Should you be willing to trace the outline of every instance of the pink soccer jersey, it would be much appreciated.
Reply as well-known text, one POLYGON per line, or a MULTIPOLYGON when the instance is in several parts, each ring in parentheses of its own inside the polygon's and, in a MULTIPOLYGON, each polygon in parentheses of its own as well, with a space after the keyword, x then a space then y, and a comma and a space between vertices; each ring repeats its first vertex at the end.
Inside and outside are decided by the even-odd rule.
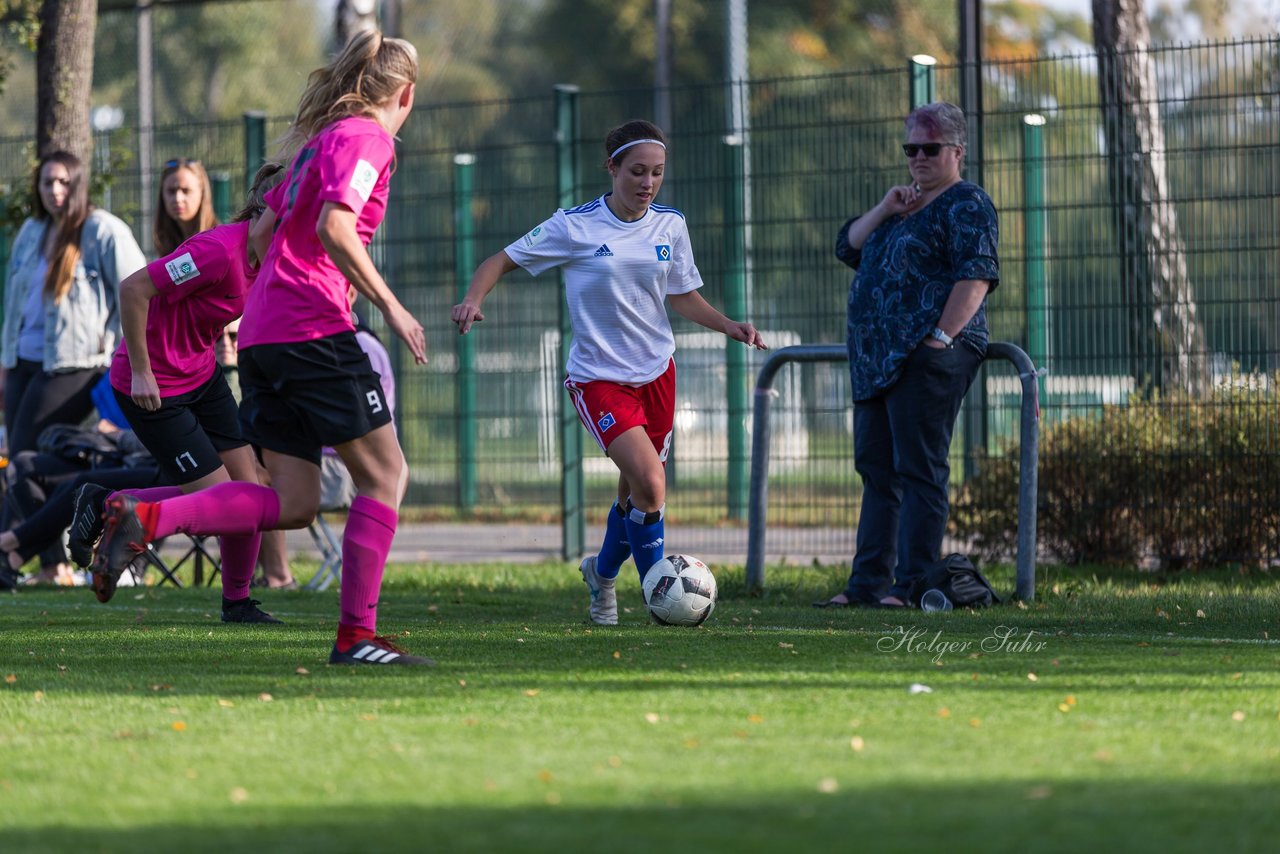
MULTIPOLYGON (((215 345, 227 323, 242 315, 246 293, 257 271, 248 264, 246 246, 250 224, 243 222, 219 226, 191 237, 169 255, 147 265, 147 273, 160 293, 150 301, 146 331, 148 355, 162 398, 193 391, 209 379, 216 368, 215 345)), ((132 371, 123 340, 114 356, 110 371, 111 386, 127 396, 131 393, 132 371)))
POLYGON ((384 217, 394 148, 393 138, 375 121, 360 116, 338 120, 307 143, 294 159, 284 181, 268 194, 267 201, 277 218, 276 230, 258 278, 249 296, 239 332, 240 347, 305 341, 353 330, 347 298, 349 285, 320 242, 315 230, 323 206, 329 202, 340 204, 357 214, 357 233, 366 246, 384 217))

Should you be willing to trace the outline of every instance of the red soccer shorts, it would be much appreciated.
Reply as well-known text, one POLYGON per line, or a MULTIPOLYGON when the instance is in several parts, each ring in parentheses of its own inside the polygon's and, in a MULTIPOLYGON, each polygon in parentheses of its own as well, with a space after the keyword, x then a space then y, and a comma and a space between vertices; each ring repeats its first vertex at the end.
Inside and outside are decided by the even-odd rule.
POLYGON ((642 427, 665 465, 671 441, 675 404, 676 373, 674 360, 670 360, 666 372, 647 384, 637 387, 601 380, 579 383, 566 379, 564 383, 582 423, 607 455, 609 443, 624 432, 637 426, 642 427))

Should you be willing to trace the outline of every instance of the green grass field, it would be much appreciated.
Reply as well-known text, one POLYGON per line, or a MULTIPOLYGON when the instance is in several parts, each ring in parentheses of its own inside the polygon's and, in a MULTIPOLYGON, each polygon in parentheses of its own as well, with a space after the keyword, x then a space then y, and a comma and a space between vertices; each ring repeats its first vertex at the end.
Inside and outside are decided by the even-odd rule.
MULTIPOLYGON (((605 630, 585 625, 585 588, 573 567, 394 567, 384 588, 381 629, 441 664, 432 670, 332 668, 325 663, 337 613, 337 593, 261 593, 265 606, 289 622, 285 627, 225 626, 218 621, 217 590, 122 589, 108 606, 81 590, 27 590, 0 598, 0 844, 5 852, 50 851, 709 851, 1275 851, 1280 831, 1280 579, 1222 574, 1175 578, 1048 573, 1035 605, 943 614, 812 610, 808 602, 840 588, 841 569, 771 570, 765 599, 746 598, 740 569, 717 569, 722 599, 709 623, 696 631, 647 625, 630 568, 622 580, 623 626, 605 630)), ((996 573, 997 588, 1011 589, 1012 577, 996 573)))

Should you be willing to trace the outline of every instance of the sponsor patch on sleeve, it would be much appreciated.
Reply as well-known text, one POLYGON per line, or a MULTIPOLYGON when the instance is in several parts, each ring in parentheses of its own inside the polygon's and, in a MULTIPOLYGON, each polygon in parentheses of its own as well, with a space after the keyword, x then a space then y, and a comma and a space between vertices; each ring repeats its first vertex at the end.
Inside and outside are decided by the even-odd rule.
POLYGON ((166 271, 174 285, 180 285, 199 276, 200 272, 194 262, 192 255, 188 252, 165 263, 166 271))
POLYGON ((524 236, 523 241, 526 248, 531 248, 542 242, 547 237, 547 230, 544 225, 539 225, 524 236))
POLYGON ((362 159, 357 163, 349 186, 356 191, 364 201, 368 201, 378 179, 378 171, 372 164, 362 159))

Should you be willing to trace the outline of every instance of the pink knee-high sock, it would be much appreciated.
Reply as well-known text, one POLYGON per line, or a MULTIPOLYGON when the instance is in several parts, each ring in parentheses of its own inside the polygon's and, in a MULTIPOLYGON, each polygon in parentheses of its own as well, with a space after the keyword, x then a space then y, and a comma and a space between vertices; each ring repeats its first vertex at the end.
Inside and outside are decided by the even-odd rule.
POLYGON ((261 531, 246 535, 225 535, 220 538, 222 585, 224 599, 237 600, 247 598, 250 594, 250 584, 258 556, 261 539, 261 531))
POLYGON ((340 606, 340 624, 376 632, 378 599, 386 560, 397 528, 398 515, 395 509, 365 496, 357 496, 352 502, 343 536, 340 606))
POLYGON ((142 502, 157 502, 184 495, 182 487, 172 486, 120 490, 122 493, 133 497, 142 502))
POLYGON ((280 507, 278 494, 268 487, 246 482, 231 481, 214 485, 206 489, 157 503, 154 530, 149 532, 154 540, 179 532, 200 536, 245 535, 275 528, 279 521, 280 507))

